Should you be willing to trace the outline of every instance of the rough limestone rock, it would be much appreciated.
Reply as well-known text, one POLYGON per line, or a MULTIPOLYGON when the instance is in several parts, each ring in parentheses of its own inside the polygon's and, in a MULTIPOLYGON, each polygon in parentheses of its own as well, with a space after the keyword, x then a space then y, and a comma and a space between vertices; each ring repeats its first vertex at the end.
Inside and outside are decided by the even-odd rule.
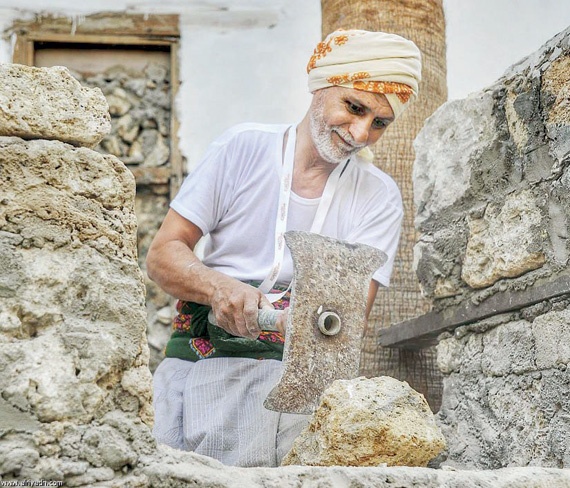
POLYGON ((290 452, 284 458, 282 465, 295 464, 313 466, 377 466, 385 463, 390 466, 425 466, 445 448, 445 440, 436 424, 432 413, 424 397, 412 389, 408 384, 389 377, 367 378, 362 377, 352 380, 336 380, 322 395, 320 403, 309 424, 295 441, 290 452))
POLYGON ((415 268, 425 295, 436 300, 433 304, 440 309, 447 303, 470 299, 482 289, 492 287, 502 280, 519 278, 500 286, 519 286, 540 276, 556 274, 566 267, 570 258, 570 202, 568 161, 570 153, 570 107, 566 97, 570 83, 570 29, 551 40, 536 53, 509 69, 504 76, 491 86, 462 100, 455 100, 445 104, 429 118, 415 141, 414 194, 417 211, 416 225, 421 235, 415 250, 415 268))
POLYGON ((414 147, 416 154, 413 171, 414 193, 414 203, 417 210, 415 219, 418 225, 444 210, 458 203, 469 194, 473 172, 477 170, 476 161, 480 158, 488 158, 487 154, 492 146, 496 144, 499 135, 496 131, 492 115, 494 106, 492 93, 483 93, 466 99, 448 102, 428 119, 414 141, 414 147), (457 120, 460 116, 469 122, 457 124, 457 120))
POLYGON ((467 218, 469 233, 462 269, 461 277, 471 288, 484 288, 490 286, 500 279, 516 277, 542 266, 546 260, 541 244, 540 228, 544 223, 536 198, 529 190, 509 194, 501 204, 489 204, 482 218, 467 218))
POLYGON ((0 64, 0 136, 16 136, 26 139, 37 139, 58 140, 78 146, 95 147, 111 129, 111 125, 108 104, 100 89, 84 87, 74 78, 65 67, 39 68, 13 64, 0 64))

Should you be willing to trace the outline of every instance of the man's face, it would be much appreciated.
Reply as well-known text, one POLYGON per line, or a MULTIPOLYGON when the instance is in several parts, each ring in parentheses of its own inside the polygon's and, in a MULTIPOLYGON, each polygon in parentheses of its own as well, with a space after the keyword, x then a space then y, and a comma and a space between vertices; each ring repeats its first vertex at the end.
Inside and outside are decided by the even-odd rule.
POLYGON ((310 111, 310 126, 312 138, 316 149, 322 159, 330 163, 338 164, 343 162, 365 147, 375 143, 384 132, 386 128, 394 119, 394 114, 384 94, 379 94, 341 87, 329 87, 315 92, 310 111))

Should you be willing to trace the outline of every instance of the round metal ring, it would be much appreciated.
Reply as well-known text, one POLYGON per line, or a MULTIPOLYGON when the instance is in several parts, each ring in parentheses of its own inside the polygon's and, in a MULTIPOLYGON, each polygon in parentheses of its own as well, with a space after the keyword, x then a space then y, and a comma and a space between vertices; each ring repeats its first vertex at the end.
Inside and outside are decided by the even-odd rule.
POLYGON ((329 311, 325 311, 320 314, 318 318, 318 327, 321 333, 325 335, 331 336, 335 335, 339 333, 341 329, 341 320, 339 316, 335 312, 329 311))

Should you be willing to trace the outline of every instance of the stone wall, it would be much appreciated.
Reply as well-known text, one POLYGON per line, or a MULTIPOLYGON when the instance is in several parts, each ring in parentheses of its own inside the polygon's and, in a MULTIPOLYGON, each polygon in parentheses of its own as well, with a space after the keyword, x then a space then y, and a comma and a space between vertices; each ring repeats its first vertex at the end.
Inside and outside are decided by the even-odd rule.
POLYGON ((570 361, 570 288, 564 278, 568 273, 570 222, 570 30, 565 31, 541 48, 538 52, 510 68, 494 85, 465 99, 446 103, 429 119, 415 142, 416 156, 414 175, 417 229, 422 233, 415 250, 415 267, 425 295, 432 299, 434 311, 446 312, 465 305, 485 311, 485 320, 476 319, 439 339, 438 362, 445 375, 443 404, 438 417, 449 444, 449 460, 464 467, 485 468, 534 465, 570 468, 570 377, 567 371, 570 361), (524 290, 530 301, 513 309, 508 306, 515 293, 524 290), (492 297, 501 304, 503 313, 490 313, 485 301, 492 297))
POLYGON ((83 87, 62 67, 48 70, 4 64, 0 68, 1 90, 0 133, 16 132, 20 137, 0 136, 0 297, 0 476, 4 478, 65 480, 67 486, 92 485, 115 477, 115 473, 128 472, 141 456, 155 448, 147 425, 152 425, 151 376, 148 367, 149 353, 145 335, 144 285, 136 254, 136 221, 133 209, 135 185, 133 176, 115 156, 105 156, 83 146, 86 140, 93 147, 110 128, 107 104, 101 92, 83 87), (21 98, 30 91, 35 96, 21 98), (21 128, 15 132, 11 123, 21 128))

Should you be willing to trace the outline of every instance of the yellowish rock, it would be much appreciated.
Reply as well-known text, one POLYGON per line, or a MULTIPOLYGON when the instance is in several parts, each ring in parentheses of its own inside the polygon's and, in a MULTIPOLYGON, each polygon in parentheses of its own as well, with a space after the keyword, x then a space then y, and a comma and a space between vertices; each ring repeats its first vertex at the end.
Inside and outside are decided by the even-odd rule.
POLYGON ((489 204, 483 218, 469 219, 469 236, 463 261, 462 278, 469 286, 476 289, 490 286, 502 278, 512 278, 541 267, 547 261, 542 246, 542 238, 540 230, 544 228, 544 221, 535 197, 529 189, 507 196, 501 204, 489 204))
POLYGON ((412 389, 408 384, 389 377, 361 378, 350 380, 337 380, 324 392, 319 406, 308 425, 295 441, 289 453, 285 456, 282 465, 337 466, 376 466, 384 464, 391 466, 425 466, 446 447, 446 442, 423 395, 412 389))

